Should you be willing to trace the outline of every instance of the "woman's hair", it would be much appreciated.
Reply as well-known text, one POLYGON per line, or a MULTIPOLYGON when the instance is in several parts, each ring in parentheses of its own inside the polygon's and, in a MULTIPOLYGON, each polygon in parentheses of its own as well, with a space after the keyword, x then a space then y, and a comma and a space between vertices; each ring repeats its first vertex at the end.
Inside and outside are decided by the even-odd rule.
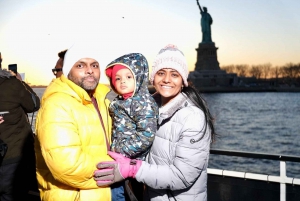
POLYGON ((208 107, 207 106, 206 102, 200 94, 197 89, 193 88, 195 87, 189 83, 189 86, 185 87, 185 85, 182 89, 182 91, 195 105, 196 106, 204 112, 206 124, 205 122, 204 133, 204 135, 199 139, 197 141, 201 140, 204 136, 206 132, 207 128, 208 125, 211 131, 211 142, 214 142, 215 140, 216 135, 214 125, 214 119, 211 114, 208 107))

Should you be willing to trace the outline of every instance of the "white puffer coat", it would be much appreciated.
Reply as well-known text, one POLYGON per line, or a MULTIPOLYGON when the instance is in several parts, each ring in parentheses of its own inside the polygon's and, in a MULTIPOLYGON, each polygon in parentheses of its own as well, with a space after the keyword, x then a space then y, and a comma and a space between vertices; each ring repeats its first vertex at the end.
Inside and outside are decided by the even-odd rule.
POLYGON ((145 200, 158 201, 169 200, 184 201, 188 200, 207 201, 207 169, 209 157, 210 144, 211 140, 209 126, 203 134, 206 123, 204 113, 198 107, 194 106, 190 100, 184 94, 179 94, 169 103, 165 106, 160 108, 158 128, 151 150, 147 157, 146 162, 143 163, 136 175, 137 181, 142 182, 147 185, 146 196, 145 200))

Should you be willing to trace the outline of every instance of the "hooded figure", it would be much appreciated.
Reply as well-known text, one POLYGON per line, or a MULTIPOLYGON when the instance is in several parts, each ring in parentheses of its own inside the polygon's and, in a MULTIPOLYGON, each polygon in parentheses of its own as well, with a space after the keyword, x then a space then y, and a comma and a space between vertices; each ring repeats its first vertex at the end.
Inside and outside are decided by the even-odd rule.
POLYGON ((8 71, 0 69, 0 112, 6 112, 3 116, 4 122, 0 126, 0 141, 2 140, 7 146, 7 152, 0 153, 0 164, 1 168, 0 175, 0 200, 8 199, 15 200, 27 200, 28 190, 36 190, 36 180, 35 173, 34 138, 30 123, 29 124, 27 113, 31 113, 37 111, 40 105, 40 99, 32 89, 26 83, 19 80, 8 71), (21 180, 26 181, 26 185, 22 184, 21 180))
POLYGON ((147 154, 148 153, 153 141, 157 127, 158 111, 158 107, 148 90, 148 63, 145 57, 139 53, 132 53, 120 57, 109 64, 106 68, 106 74, 109 79, 111 87, 118 95, 111 103, 109 107, 109 111, 113 121, 112 143, 111 147, 112 151, 120 153, 129 158, 133 158, 144 159, 147 154), (133 92, 120 95, 115 86, 115 77, 117 70, 128 68, 132 73, 135 84, 133 92))

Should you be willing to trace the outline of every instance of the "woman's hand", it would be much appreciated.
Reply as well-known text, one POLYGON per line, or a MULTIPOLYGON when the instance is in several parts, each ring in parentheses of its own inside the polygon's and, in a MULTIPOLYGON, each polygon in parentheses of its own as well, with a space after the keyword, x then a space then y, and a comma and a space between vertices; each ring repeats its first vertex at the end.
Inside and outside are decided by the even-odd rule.
POLYGON ((0 124, 4 122, 3 116, 0 116, 0 124))
POLYGON ((94 172, 94 179, 96 180, 97 184, 99 187, 106 186, 110 185, 116 182, 119 182, 129 177, 135 178, 135 176, 143 161, 139 160, 131 159, 127 158, 120 154, 113 152, 109 151, 108 153, 115 161, 111 162, 111 161, 102 162, 98 163, 97 168, 99 169, 94 172))

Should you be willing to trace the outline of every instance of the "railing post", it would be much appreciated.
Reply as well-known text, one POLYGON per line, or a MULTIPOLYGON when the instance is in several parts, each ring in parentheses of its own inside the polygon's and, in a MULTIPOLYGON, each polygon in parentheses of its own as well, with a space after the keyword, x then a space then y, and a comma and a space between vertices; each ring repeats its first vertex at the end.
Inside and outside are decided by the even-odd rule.
POLYGON ((285 181, 286 175, 286 162, 284 161, 280 161, 280 175, 281 179, 280 188, 280 201, 286 201, 286 185, 285 181))

